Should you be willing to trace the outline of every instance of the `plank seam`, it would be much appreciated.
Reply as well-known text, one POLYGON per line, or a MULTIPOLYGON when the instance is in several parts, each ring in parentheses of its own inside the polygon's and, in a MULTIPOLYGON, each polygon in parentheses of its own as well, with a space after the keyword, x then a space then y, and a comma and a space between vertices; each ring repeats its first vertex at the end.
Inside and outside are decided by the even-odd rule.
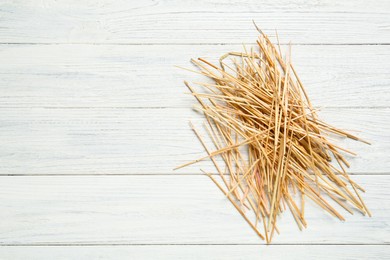
POLYGON ((158 243, 154 244, 142 243, 137 244, 125 243, 35 243, 13 244, 0 244, 0 247, 24 247, 28 246, 35 247, 39 247, 44 246, 48 247, 63 246, 81 246, 79 247, 88 246, 223 246, 227 245, 232 246, 290 246, 390 246, 390 244, 385 242, 386 243, 375 243, 371 244, 359 243, 307 243, 309 244, 301 243, 273 243, 268 245, 264 244, 254 243, 201 243, 198 244, 194 243, 158 243))
MULTIPOLYGON (((165 43, 161 42, 153 43, 141 43, 143 42, 135 43, 125 43, 115 42, 111 43, 95 42, 0 42, 0 45, 92 45, 115 46, 119 45, 130 46, 143 46, 141 45, 150 46, 156 46, 160 45, 169 46, 186 46, 201 45, 205 46, 224 45, 233 45, 237 46, 246 45, 253 45, 255 42, 231 42, 233 43, 223 42, 189 43, 165 43)), ((291 42, 291 46, 389 46, 390 44, 386 42, 384 43, 369 43, 371 42, 363 43, 301 43, 297 43, 292 43, 291 42)), ((285 46, 290 45, 289 43, 280 43, 280 45, 285 46)))
MULTIPOLYGON (((73 173, 67 174, 62 173, 56 174, 41 174, 37 173, 37 174, 32 173, 28 174, 4 174, 0 173, 0 177, 17 177, 40 176, 45 176, 52 177, 59 176, 70 176, 68 177, 75 176, 206 176, 205 174, 201 173, 132 173, 125 173, 121 174, 115 173, 116 174, 102 173, 87 173, 83 174, 77 173, 71 174, 73 173)), ((351 176, 386 176, 390 175, 390 172, 385 172, 381 173, 347 173, 351 176)), ((217 173, 211 173, 211 175, 219 176, 219 174, 217 173)), ((224 174, 225 176, 229 176, 229 174, 224 174)))
MULTIPOLYGON (((40 109, 64 109, 69 110, 86 109, 127 109, 131 110, 132 109, 137 110, 135 109, 144 110, 157 110, 161 109, 162 110, 167 109, 171 110, 172 109, 193 109, 189 106, 163 106, 165 107, 158 106, 154 107, 126 106, 105 106, 83 107, 79 107, 59 106, 0 106, 0 109, 27 109, 31 108, 40 109)), ((323 106, 319 107, 315 106, 313 107, 320 110, 323 109, 343 109, 347 110, 354 109, 389 109, 390 106, 323 106)), ((1 94, 0 97, 1 99, 1 94)))

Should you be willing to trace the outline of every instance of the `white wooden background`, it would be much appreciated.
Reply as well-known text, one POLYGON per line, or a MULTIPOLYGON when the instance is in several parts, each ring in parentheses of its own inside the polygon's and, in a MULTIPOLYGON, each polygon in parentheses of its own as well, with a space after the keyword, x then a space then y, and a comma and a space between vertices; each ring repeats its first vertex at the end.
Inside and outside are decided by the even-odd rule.
POLYGON ((390 255, 390 85, 390 1, 282 0, 217 1, 213 0, 154 0, 134 1, 102 0, 97 1, 1 0, 0 6, 0 259, 307 259, 389 259, 390 255), (359 135, 371 141, 372 146, 341 140, 342 144, 358 153, 357 157, 351 158, 353 178, 367 189, 364 199, 373 213, 372 219, 355 214, 342 223, 328 216, 313 204, 308 205, 307 215, 309 228, 300 233, 289 215, 285 214, 280 221, 281 233, 269 247, 260 241, 233 207, 208 178, 199 174, 199 164, 173 173, 172 168, 205 153, 187 124, 190 118, 199 123, 201 118, 190 109, 195 100, 185 94, 183 79, 200 79, 196 76, 173 66, 189 66, 189 58, 202 56, 214 59, 227 51, 241 50, 241 43, 252 44, 258 35, 252 25, 252 18, 272 37, 276 28, 283 44, 293 42, 293 61, 315 105, 321 108, 320 116, 341 128, 362 131, 359 135))

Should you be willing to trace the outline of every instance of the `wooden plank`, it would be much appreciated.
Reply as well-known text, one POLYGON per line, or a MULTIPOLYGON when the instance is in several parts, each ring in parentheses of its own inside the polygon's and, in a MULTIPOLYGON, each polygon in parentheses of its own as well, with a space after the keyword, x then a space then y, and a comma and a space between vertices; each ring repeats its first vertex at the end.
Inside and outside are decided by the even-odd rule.
POLYGON ((258 259, 262 258, 271 259, 289 259, 293 260, 310 259, 326 260, 335 259, 374 259, 383 260, 388 259, 390 249, 388 245, 358 245, 309 245, 276 245, 272 246, 256 245, 187 245, 183 246, 179 245, 144 245, 140 246, 39 246, 24 246, 0 247, 0 255, 6 259, 21 260, 27 259, 34 260, 56 259, 60 260, 65 259, 124 259, 130 257, 134 259, 156 259, 156 255, 160 259, 249 259, 258 259))
MULTIPOLYGON (((232 50, 241 51, 242 46, 110 46, 88 45, 4 45, 0 49, 0 89, 0 107, 15 107, 190 107, 195 100, 188 95, 183 95, 188 91, 183 84, 183 80, 202 81, 204 77, 176 68, 175 65, 191 68, 190 58, 203 57, 215 61, 221 55, 232 50)), ((293 46, 293 60, 300 76, 315 106, 348 107, 388 107, 390 78, 388 71, 390 56, 390 48, 386 46, 293 46)))
MULTIPOLYGON (((203 116, 189 109, 126 109, 112 108, 90 109, 56 109, 34 108, 1 108, 0 117, 2 147, 0 151, 0 174, 6 175, 11 174, 150 174, 173 173, 172 169, 181 164, 205 156, 205 151, 188 125, 189 120, 193 120, 200 130, 202 128, 203 116)), ((351 163, 350 171, 357 174, 368 173, 389 173, 390 126, 388 122, 390 109, 338 109, 324 108, 319 114, 326 121, 342 129, 363 131, 358 135, 372 142, 371 146, 351 140, 336 140, 337 144, 358 153, 357 157, 347 156, 351 163)), ((174 173, 200 173, 199 168, 216 170, 208 160, 180 170, 174 173)))
MULTIPOLYGON (((212 182, 205 176, 185 176, 166 175, 160 176, 0 176, 0 245, 65 245, 150 244, 264 244, 251 229, 236 210, 212 182)), ((344 212, 347 222, 341 222, 328 215, 319 207, 308 201, 305 213, 309 227, 303 232, 299 231, 291 215, 285 213, 279 220, 280 235, 274 239, 274 244, 382 244, 389 243, 390 221, 388 217, 390 213, 390 176, 354 176, 354 180, 366 188, 367 192, 363 197, 373 214, 371 218, 365 217, 360 214, 348 215, 344 212)))
POLYGON ((390 20, 389 16, 390 4, 385 0, 369 3, 363 0, 355 1, 349 0, 344 2, 327 0, 320 3, 303 1, 280 1, 276 4, 271 0, 259 2, 255 0, 241 2, 232 0, 228 1, 179 1, 115 1, 111 0, 99 1, 99 5, 92 1, 72 1, 72 3, 51 0, 38 3, 31 1, 3 1, 0 6, 1 27, 0 38, 2 43, 129 43, 133 44, 144 43, 169 43, 173 44, 188 43, 233 43, 252 42, 256 34, 252 24, 252 19, 257 21, 266 31, 273 34, 274 29, 278 29, 282 42, 328 44, 351 43, 390 43, 390 20))

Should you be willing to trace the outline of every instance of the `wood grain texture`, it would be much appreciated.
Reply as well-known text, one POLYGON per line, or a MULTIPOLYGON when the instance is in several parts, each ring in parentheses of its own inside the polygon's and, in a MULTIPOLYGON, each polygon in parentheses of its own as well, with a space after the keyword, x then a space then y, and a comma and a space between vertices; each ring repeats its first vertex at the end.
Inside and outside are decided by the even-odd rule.
POLYGON ((59 260, 72 259, 125 259, 123 258, 154 260, 158 255, 158 259, 197 259, 217 260, 222 259, 241 260, 254 259, 285 259, 296 260, 307 259, 330 260, 373 259, 386 260, 390 249, 388 245, 327 245, 280 245, 276 246, 244 245, 143 245, 140 246, 60 246, 8 247, 0 247, 0 255, 7 259, 20 260, 30 259, 31 260, 38 260, 55 259, 59 260))
MULTIPOLYGON (((154 107, 183 107, 187 108, 193 104, 194 98, 183 94, 189 91, 183 86, 183 80, 203 81, 204 77, 175 67, 179 66, 191 68, 190 58, 203 57, 215 62, 222 54, 231 51, 241 51, 243 46, 112 46, 90 45, 1 45, 0 50, 0 59, 4 62, 0 63, 0 107, 154 107)), ((292 59, 314 105, 322 107, 389 107, 390 93, 388 89, 390 78, 388 71, 390 64, 390 46, 292 46, 292 59)))
MULTIPOLYGON (((97 245, 112 244, 264 244, 251 229, 211 180, 205 176, 182 176, 166 175, 162 176, 6 176, 0 177, 0 245, 22 245, 89 244, 97 245)), ((352 216, 344 212, 347 222, 342 222, 325 213, 321 208, 308 201, 305 215, 309 226, 303 233, 296 227, 291 214, 284 214, 279 221, 279 227, 282 233, 274 239, 274 244, 385 244, 390 242, 390 221, 388 217, 390 213, 390 176, 354 176, 354 180, 366 188, 367 193, 362 195, 373 214, 372 218, 362 216, 356 212, 352 216)))
POLYGON ((236 259, 388 259, 390 254, 390 154, 390 94, 388 90, 390 83, 390 2, 386 0, 371 1, 359 0, 334 1, 274 0, 219 1, 213 0, 147 0, 137 1, 113 0, 57 1, 53 0, 33 1, 4 0, 0 2, 0 221, 0 259, 151 259, 236 259), (293 43, 293 61, 315 105, 323 108, 320 114, 325 120, 341 128, 362 131, 359 135, 372 142, 372 147, 342 139, 336 142, 358 153, 357 158, 351 158, 353 178, 368 190, 363 196, 374 216, 347 215, 345 224, 333 219, 312 203, 308 203, 307 216, 310 228, 300 233, 291 216, 286 213, 280 220, 281 233, 271 246, 265 246, 252 231, 234 208, 207 177, 199 175, 199 168, 213 169, 207 162, 172 173, 172 167, 203 155, 204 151, 187 125, 189 119, 201 126, 201 117, 189 108, 195 102, 182 84, 184 79, 198 81, 202 78, 173 66, 191 67, 189 58, 204 57, 212 61, 229 50, 241 51, 241 43, 253 44, 257 36, 251 20, 256 21, 275 42, 274 28, 278 30, 282 44, 293 43))
MULTIPOLYGON (((172 173, 173 168, 183 163, 191 161, 206 155, 203 148, 188 125, 189 120, 193 120, 199 129, 202 129, 203 116, 189 109, 123 109, 118 108, 84 109, 7 108, 6 108, 1 108, 0 117, 2 148, 0 152, 0 174, 6 175, 11 174, 153 174, 172 173)), ((359 129, 359 136, 372 142, 372 146, 350 140, 338 139, 335 143, 358 153, 356 157, 347 156, 351 163, 350 171, 357 174, 374 173, 389 173, 390 159, 388 152, 390 148, 390 134, 389 124, 383 123, 389 120, 390 109, 338 109, 325 108, 318 113, 324 120, 342 129, 355 130, 359 129)), ((200 168, 216 170, 207 159, 204 163, 196 164, 180 170, 174 173, 200 173, 200 168)))
POLYGON ((2 1, 0 8, 1 25, 0 38, 3 43, 127 43, 135 44, 142 43, 167 43, 171 44, 186 43, 234 43, 251 42, 256 34, 251 21, 256 20, 267 33, 273 34, 275 29, 278 29, 282 42, 286 43, 290 41, 297 44, 383 43, 390 43, 390 2, 385 0, 372 2, 362 1, 315 1, 258 1, 254 0, 244 1, 181 1, 177 0, 171 1, 154 0, 144 1, 116 1, 112 0, 88 1, 68 1, 64 2, 51 0, 38 3, 34 1, 17 1, 2 1))

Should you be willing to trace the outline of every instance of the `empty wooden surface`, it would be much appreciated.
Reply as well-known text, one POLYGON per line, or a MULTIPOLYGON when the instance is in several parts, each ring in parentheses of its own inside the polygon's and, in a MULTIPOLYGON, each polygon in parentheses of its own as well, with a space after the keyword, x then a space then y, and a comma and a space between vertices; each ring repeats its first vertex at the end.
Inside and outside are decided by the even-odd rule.
POLYGON ((267 0, 259 1, 255 0, 235 1, 202 0, 195 3, 190 0, 145 0, 141 1, 111 0, 60 1, 46 0, 38 3, 34 1, 3 1, 0 6, 2 21, 0 33, 1 42, 12 43, 95 43, 104 44, 108 43, 135 44, 186 44, 233 43, 252 42, 256 34, 252 26, 252 19, 256 20, 262 28, 274 35, 274 30, 278 29, 283 44, 291 41, 297 44, 365 44, 390 43, 389 4, 387 0, 369 1, 360 0, 356 1, 350 0, 342 1, 326 0, 321 2, 300 0, 294 1, 283 0, 279 1, 267 0))
POLYGON ((390 122, 389 90, 390 80, 390 1, 305 1, 301 0, 261 1, 180 1, 176 0, 134 1, 10 1, 0 3, 0 225, 0 259, 156 259, 249 259, 388 259, 390 252, 390 122), (372 218, 344 213, 347 222, 339 222, 310 202, 307 210, 308 230, 299 231, 290 215, 286 213, 280 220, 281 233, 269 247, 255 235, 235 209, 208 178, 200 174, 199 168, 213 169, 207 162, 174 172, 175 166, 203 155, 204 151, 188 126, 189 119, 200 127, 203 119, 190 108, 195 102, 181 82, 185 79, 200 81, 200 77, 174 66, 190 67, 189 58, 202 57, 214 60, 229 50, 241 51, 241 43, 252 44, 258 36, 252 25, 252 18, 273 37, 276 28, 282 43, 292 42, 293 61, 321 117, 340 128, 350 130, 371 142, 371 146, 347 140, 336 140, 340 144, 356 152, 357 157, 350 157, 352 178, 368 190, 363 196, 373 214, 372 218))
MULTIPOLYGON (((264 244, 236 211, 234 207, 227 202, 224 196, 206 176, 182 175, 178 176, 172 174, 148 176, 144 175, 130 176, 3 176, 0 185, 0 204, 3 208, 0 214, 2 220, 0 238, 3 245, 72 245, 76 244, 97 245, 126 244, 135 245, 152 244, 156 245, 167 244, 264 244)), ((303 233, 296 227, 291 214, 286 214, 280 219, 279 226, 281 233, 272 244, 280 244, 362 244, 373 245, 390 243, 388 235, 390 228, 387 221, 390 212, 390 176, 385 175, 365 176, 353 176, 353 180, 365 187, 367 191, 364 197, 374 216, 372 218, 364 217, 356 211, 353 215, 343 214, 348 221, 342 222, 327 214, 313 203, 308 202, 305 214, 309 227, 303 233)))
POLYGON ((32 246, 0 247, 0 253, 4 258, 8 258, 16 260, 23 260, 27 259, 36 260, 41 260, 43 255, 49 259, 56 259, 60 260, 71 259, 120 259, 124 256, 136 256, 137 259, 146 259, 154 260, 158 256, 162 256, 168 259, 191 259, 195 260, 200 259, 259 259, 260 254, 262 258, 271 259, 290 259, 294 260, 309 259, 317 259, 321 260, 330 259, 341 259, 345 260, 356 259, 380 259, 388 255, 388 246, 380 245, 371 246, 363 245, 314 245, 310 246, 304 245, 279 245, 277 246, 243 245, 159 245, 125 246, 119 245, 115 246, 32 246))

